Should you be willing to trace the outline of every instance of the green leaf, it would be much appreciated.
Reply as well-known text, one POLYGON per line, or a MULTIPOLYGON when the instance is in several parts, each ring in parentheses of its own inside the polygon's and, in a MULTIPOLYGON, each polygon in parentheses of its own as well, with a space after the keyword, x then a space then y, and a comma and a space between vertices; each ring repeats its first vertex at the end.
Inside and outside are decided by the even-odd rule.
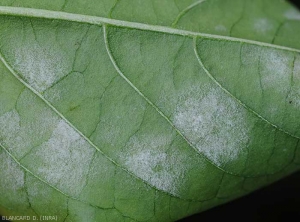
POLYGON ((46 0, 1 0, 0 5, 0 188, 0 213, 9 216, 57 216, 57 221, 173 221, 229 201, 275 181, 299 169, 300 157, 300 13, 286 2, 279 0, 180 0, 97 0, 46 0))

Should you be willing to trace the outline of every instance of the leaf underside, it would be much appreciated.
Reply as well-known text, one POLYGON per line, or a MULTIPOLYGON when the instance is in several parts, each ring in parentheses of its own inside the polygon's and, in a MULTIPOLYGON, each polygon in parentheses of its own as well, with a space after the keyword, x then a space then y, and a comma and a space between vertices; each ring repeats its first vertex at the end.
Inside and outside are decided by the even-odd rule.
POLYGON ((173 221, 229 201, 275 181, 299 169, 300 157, 300 13, 286 2, 275 0, 208 0, 204 1, 184 0, 146 0, 142 3, 138 0, 65 1, 1 0, 0 8, 0 213, 7 215, 57 215, 59 221, 173 221))

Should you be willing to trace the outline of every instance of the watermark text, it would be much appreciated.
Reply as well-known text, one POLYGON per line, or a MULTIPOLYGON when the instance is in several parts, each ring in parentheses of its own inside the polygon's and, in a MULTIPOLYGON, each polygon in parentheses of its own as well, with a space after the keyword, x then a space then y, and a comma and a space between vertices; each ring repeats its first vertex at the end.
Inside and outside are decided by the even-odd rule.
POLYGON ((42 215, 38 216, 2 216, 2 220, 13 221, 56 221, 58 220, 58 216, 45 215, 42 215))

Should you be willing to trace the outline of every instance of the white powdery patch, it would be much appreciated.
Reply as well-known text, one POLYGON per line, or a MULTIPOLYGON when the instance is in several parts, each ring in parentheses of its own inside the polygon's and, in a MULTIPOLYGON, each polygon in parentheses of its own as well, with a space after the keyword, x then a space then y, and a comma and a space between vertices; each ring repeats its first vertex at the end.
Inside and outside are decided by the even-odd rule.
POLYGON ((1 168, 0 175, 1 180, 0 187, 0 191, 3 192, 7 192, 11 193, 12 191, 15 192, 21 191, 24 187, 25 182, 24 181, 24 173, 23 171, 17 163, 9 156, 4 152, 3 151, 1 155, 0 153, 0 170, 1 168))
POLYGON ((300 82, 300 55, 298 55, 294 63, 293 77, 295 81, 300 82))
POLYGON ((227 28, 223 25, 220 24, 220 25, 215 26, 215 30, 221 32, 226 32, 227 30, 227 28))
POLYGON ((27 148, 29 144, 29 139, 25 140, 23 138, 21 130, 20 121, 20 117, 16 110, 11 110, 13 111, 8 112, 1 116, 0 117, 0 140, 6 147, 10 152, 14 153, 17 157, 19 152, 20 154, 21 156, 25 150, 26 146, 27 148))
POLYGON ((282 52, 277 50, 269 50, 264 53, 264 58, 262 59, 261 66, 262 73, 261 77, 261 81, 263 86, 265 90, 272 88, 272 90, 276 90, 278 92, 286 94, 287 90, 289 89, 290 83, 290 75, 292 74, 291 65, 290 63, 289 65, 289 57, 282 52))
POLYGON ((39 147, 35 154, 38 160, 42 161, 42 163, 37 170, 39 175, 46 179, 49 183, 56 186, 63 191, 73 196, 78 196, 85 184, 88 172, 89 164, 95 151, 79 134, 64 121, 60 121, 54 131, 50 139, 39 147))
MULTIPOLYGON (((5 144, 7 149, 18 159, 24 156, 33 147, 38 143, 37 139, 44 138, 45 136, 58 121, 58 117, 53 114, 50 110, 44 107, 37 107, 35 115, 34 121, 28 121, 26 115, 22 116, 22 120, 18 112, 14 109, 0 116, 0 140, 5 144)), ((22 102, 26 102, 26 104, 31 105, 36 103, 36 99, 34 99, 32 95, 23 97, 23 93, 20 98, 22 102)), ((33 113, 28 113, 31 115, 33 113)))
POLYGON ((300 109, 300 90, 299 90, 295 92, 294 92, 290 95, 289 99, 293 101, 292 105, 298 109, 300 109))
POLYGON ((174 155, 167 154, 164 150, 168 147, 171 142, 171 138, 168 136, 161 136, 141 135, 139 136, 135 136, 130 139, 127 145, 129 153, 124 157, 125 165, 128 170, 132 172, 139 177, 148 182, 155 187, 162 190, 169 192, 176 195, 183 181, 184 170, 180 164, 180 160, 174 155))
POLYGON ((218 89, 213 89, 212 87, 209 89, 198 89, 193 93, 183 96, 182 100, 178 105, 177 109, 174 116, 174 124, 184 135, 198 150, 201 153, 217 165, 220 166, 229 162, 236 160, 246 146, 248 139, 249 130, 246 121, 246 111, 238 103, 218 89), (202 92, 208 92, 205 94, 202 92))
POLYGON ((50 102, 55 104, 57 102, 61 100, 62 91, 60 91, 65 89, 63 88, 64 89, 59 88, 59 89, 54 87, 54 88, 51 89, 50 93, 48 92, 44 94, 44 95, 46 99, 46 100, 50 101, 50 102))
MULTIPOLYGON (((116 139, 120 135, 122 135, 122 129, 119 127, 115 127, 115 123, 111 123, 110 121, 103 120, 102 124, 101 125, 103 124, 105 128, 105 130, 101 132, 103 139, 104 142, 109 144, 113 147, 116 147, 118 142, 116 139)), ((94 135, 99 135, 99 132, 96 131, 94 131, 98 133, 94 135)), ((98 123, 97 130, 99 130, 99 124, 98 123)), ((117 116, 114 118, 119 119, 121 119, 117 116)))
POLYGON ((18 137, 20 129, 20 117, 16 110, 12 110, 12 111, 6 113, 1 116, 0 117, 0 137, 1 141, 5 142, 6 144, 10 144, 10 141, 14 141, 14 138, 18 137))
POLYGON ((300 20, 300 12, 298 10, 294 8, 291 8, 287 10, 284 14, 285 18, 292 20, 300 20))
POLYGON ((269 32, 269 31, 274 29, 274 25, 271 21, 266 18, 259 18, 261 19, 256 19, 253 25, 254 30, 255 30, 260 33, 264 33, 262 34, 269 32))
POLYGON ((43 47, 43 48, 36 44, 32 44, 30 47, 26 47, 18 48, 14 53, 14 63, 13 65, 26 80, 33 88, 40 92, 44 91, 51 86, 58 80, 62 77, 67 74, 66 65, 64 63, 65 59, 60 50, 56 50, 52 48, 43 47))
POLYGON ((297 108, 300 108, 300 56, 298 56, 295 61, 294 65, 293 76, 293 84, 292 82, 293 88, 292 86, 291 91, 288 97, 288 100, 293 102, 291 104, 297 108))

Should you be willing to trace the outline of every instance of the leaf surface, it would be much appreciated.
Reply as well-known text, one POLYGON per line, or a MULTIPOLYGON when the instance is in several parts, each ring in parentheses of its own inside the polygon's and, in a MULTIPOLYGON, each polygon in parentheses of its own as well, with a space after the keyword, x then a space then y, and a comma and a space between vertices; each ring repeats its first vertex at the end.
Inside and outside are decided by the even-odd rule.
POLYGON ((266 185, 299 169, 300 159, 300 53, 299 37, 300 31, 300 13, 286 2, 269 0, 244 1, 224 0, 189 1, 164 0, 130 1, 123 0, 107 1, 41 1, 0 1, 0 178, 0 204, 1 213, 8 215, 57 215, 59 221, 172 221, 226 202, 266 185))

